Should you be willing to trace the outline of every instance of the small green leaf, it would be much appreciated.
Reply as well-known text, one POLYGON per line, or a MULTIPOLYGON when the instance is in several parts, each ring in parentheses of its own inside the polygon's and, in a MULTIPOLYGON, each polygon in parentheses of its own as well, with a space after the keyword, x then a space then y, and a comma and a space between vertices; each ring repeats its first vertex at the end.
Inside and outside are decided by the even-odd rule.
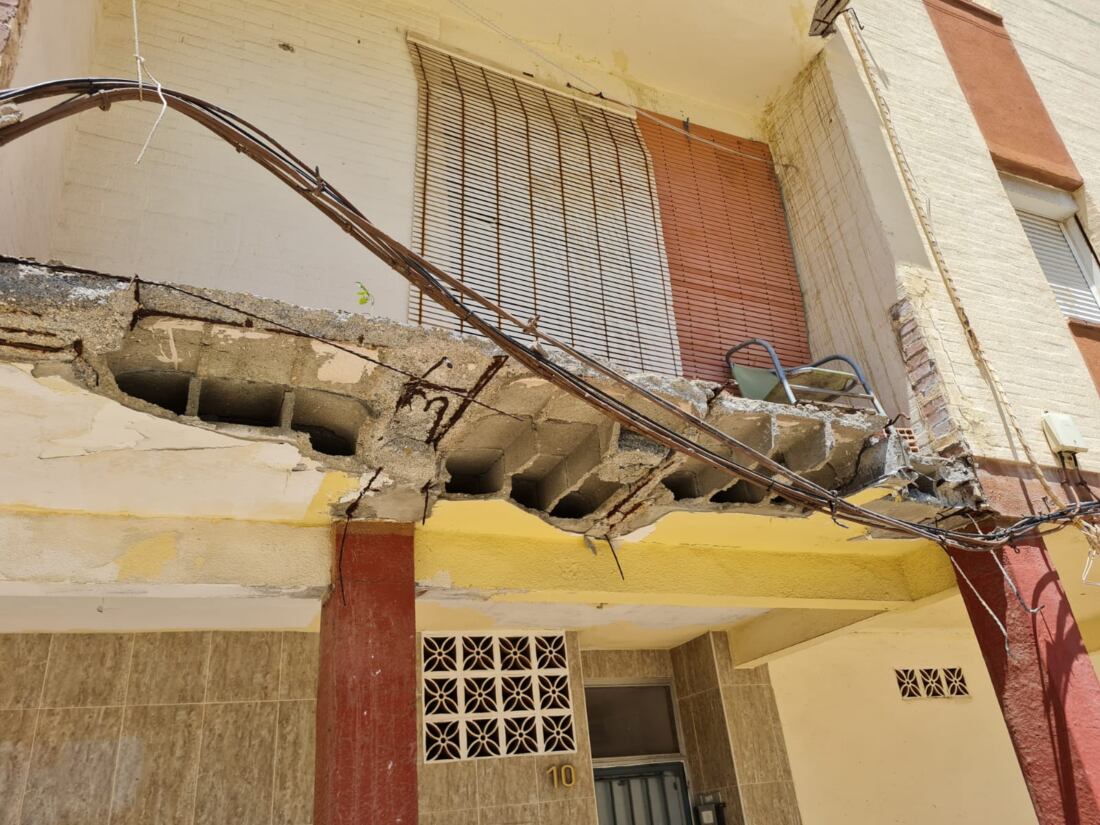
POLYGON ((359 305, 365 305, 372 304, 374 300, 374 296, 366 286, 361 282, 357 282, 358 286, 357 296, 359 305))

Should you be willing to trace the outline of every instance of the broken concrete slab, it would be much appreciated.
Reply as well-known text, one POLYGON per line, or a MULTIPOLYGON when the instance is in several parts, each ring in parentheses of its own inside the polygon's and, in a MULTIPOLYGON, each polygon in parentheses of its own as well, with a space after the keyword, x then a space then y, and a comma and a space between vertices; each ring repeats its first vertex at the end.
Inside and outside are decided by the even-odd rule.
MULTIPOLYGON (((351 314, 305 309, 258 297, 190 287, 178 288, 27 261, 1 259, 0 272, 0 359, 34 364, 36 374, 64 371, 81 387, 147 414, 244 439, 287 442, 320 467, 376 478, 377 484, 333 516, 407 521, 425 518, 438 498, 503 498, 571 532, 616 535, 640 528, 675 510, 745 510, 797 516, 805 512, 771 491, 670 451, 604 416, 600 411, 517 364, 482 338, 351 314)), ((891 475, 907 490, 918 477, 931 479, 932 499, 955 503, 969 493, 967 477, 938 478, 933 464, 912 472, 903 447, 884 432, 885 418, 872 413, 776 404, 737 397, 716 383, 642 374, 635 382, 822 486, 849 494, 891 475)), ((584 375, 596 386, 713 449, 729 448, 599 374, 584 375)), ((553 357, 583 375, 583 369, 557 353, 553 357)), ((752 458, 729 456, 752 467, 752 458)))

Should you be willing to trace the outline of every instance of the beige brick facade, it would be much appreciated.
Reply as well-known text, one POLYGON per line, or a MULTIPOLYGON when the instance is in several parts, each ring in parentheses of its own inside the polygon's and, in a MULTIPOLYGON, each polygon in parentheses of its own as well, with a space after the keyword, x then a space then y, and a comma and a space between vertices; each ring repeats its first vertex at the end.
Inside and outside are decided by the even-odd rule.
MULTIPOLYGON (((1040 461, 1053 463, 1039 426, 1044 410, 1067 411, 1076 417, 1090 444, 1100 446, 1100 397, 1012 209, 977 126, 922 4, 872 2, 860 5, 860 17, 902 144, 969 318, 1040 461)), ((1022 461, 1023 456, 1006 429, 989 383, 972 355, 949 295, 927 252, 913 246, 916 216, 896 204, 902 186, 897 171, 881 156, 885 137, 874 113, 866 111, 866 91, 851 82, 855 52, 846 33, 835 38, 823 58, 830 78, 816 77, 822 69, 811 69, 804 79, 807 89, 793 91, 772 114, 777 150, 791 153, 790 169, 781 165, 812 330, 828 330, 824 338, 838 341, 854 335, 850 327, 866 314, 845 315, 839 290, 856 305, 877 294, 882 304, 891 298, 889 271, 897 278, 898 296, 911 302, 963 435, 977 455, 1022 461), (814 188, 799 183, 798 176, 808 162, 824 168, 814 188), (829 103, 831 89, 841 116, 839 124, 829 103), (858 161, 853 165, 848 154, 855 148, 858 161), (836 225, 831 235, 822 226, 836 225), (807 95, 824 99, 814 104, 807 95)), ((876 380, 898 393, 897 351, 884 344, 875 352, 876 333, 866 333, 859 348, 876 380)), ((1097 175, 1096 167, 1071 134, 1064 136, 1087 181, 1097 175)), ((911 420, 920 421, 919 403, 911 408, 911 420)), ((869 306, 871 318, 882 310, 869 306)))

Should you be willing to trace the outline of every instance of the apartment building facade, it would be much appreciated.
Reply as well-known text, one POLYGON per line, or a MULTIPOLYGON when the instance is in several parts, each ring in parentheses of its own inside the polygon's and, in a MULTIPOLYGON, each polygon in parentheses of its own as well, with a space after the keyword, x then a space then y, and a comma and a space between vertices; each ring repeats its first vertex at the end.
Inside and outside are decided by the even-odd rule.
POLYGON ((18 90, 65 78, 85 79, 0 99, 0 451, 0 822, 499 823, 1100 822, 1100 692, 1090 656, 1100 645, 1100 596, 1090 578, 1087 508, 1100 468, 1100 272, 1094 180, 1100 173, 1100 141, 1084 103, 1100 91, 1095 10, 1055 0, 868 0, 812 3, 506 3, 495 0, 240 0, 0 0, 0 86, 18 90), (836 362, 800 373, 816 395, 784 387, 769 353, 756 340, 787 369, 845 354, 866 380, 837 387, 836 362), (982 550, 981 535, 1031 519, 1009 546, 982 550), (438 302, 435 276, 436 267, 462 310, 438 302), (37 128, 53 103, 83 110, 37 128))

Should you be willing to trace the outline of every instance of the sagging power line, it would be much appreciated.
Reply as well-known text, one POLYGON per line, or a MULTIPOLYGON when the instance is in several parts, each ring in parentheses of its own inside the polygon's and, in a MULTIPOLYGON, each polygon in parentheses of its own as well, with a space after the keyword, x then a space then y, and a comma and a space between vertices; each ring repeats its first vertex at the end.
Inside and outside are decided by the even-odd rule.
MULTIPOLYGON (((290 187, 403 277, 532 372, 582 400, 619 423, 657 443, 782 496, 786 500, 840 520, 931 540, 948 549, 989 551, 1021 539, 1042 534, 1044 525, 1058 530, 1075 519, 1100 516, 1100 500, 1024 519, 986 533, 950 529, 900 519, 847 502, 836 490, 828 490, 634 382, 611 367, 587 355, 540 328, 537 319, 521 320, 383 232, 319 173, 264 132, 229 111, 185 93, 162 90, 169 107, 212 131, 290 187), (544 346, 552 347, 631 395, 690 427, 698 437, 688 437, 559 363, 545 352, 544 346), (520 333, 535 338, 532 346, 481 318, 466 301, 484 308, 520 333), (741 458, 740 462, 698 442, 701 435, 741 458)), ((109 109, 114 102, 146 101, 137 80, 84 78, 54 81, 0 92, 0 103, 18 104, 58 97, 66 100, 0 130, 0 147, 49 124, 93 108, 109 109)))

